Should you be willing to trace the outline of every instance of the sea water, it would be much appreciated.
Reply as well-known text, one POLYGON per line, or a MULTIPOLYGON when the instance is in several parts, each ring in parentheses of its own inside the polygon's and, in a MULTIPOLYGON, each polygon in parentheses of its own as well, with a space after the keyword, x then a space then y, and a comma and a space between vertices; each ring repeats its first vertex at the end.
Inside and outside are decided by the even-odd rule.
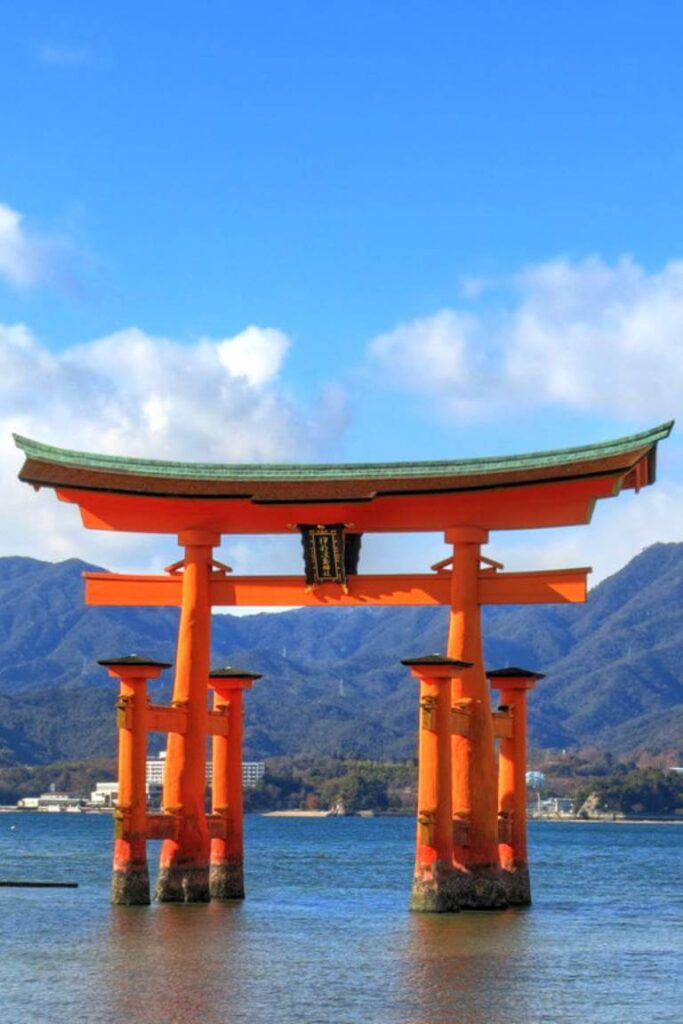
MULTIPOLYGON (((246 901, 242 904, 119 908, 108 905, 112 820, 105 815, 5 814, 0 815, 0 878, 78 881, 76 890, 0 889, 0 1022, 6 1024, 361 1024, 678 1024, 683 1021, 683 825, 530 823, 534 904, 528 909, 448 915, 412 915, 408 910, 415 822, 408 819, 308 819, 249 816, 246 821, 246 901)), ((150 843, 150 864, 157 858, 158 844, 150 843)))

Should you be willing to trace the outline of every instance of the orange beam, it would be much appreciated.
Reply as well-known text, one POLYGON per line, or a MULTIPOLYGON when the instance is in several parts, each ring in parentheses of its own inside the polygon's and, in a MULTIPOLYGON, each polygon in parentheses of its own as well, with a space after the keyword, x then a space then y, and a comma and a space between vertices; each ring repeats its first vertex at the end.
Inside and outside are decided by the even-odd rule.
POLYGON ((56 487, 57 497, 64 502, 78 505, 85 528, 131 532, 176 534, 187 529, 207 529, 223 534, 292 534, 291 523, 353 522, 358 532, 400 532, 441 531, 460 524, 477 523, 490 530, 525 529, 585 524, 591 520, 595 500, 614 496, 621 488, 625 474, 621 468, 595 476, 479 489, 394 495, 377 495, 370 500, 315 502, 259 502, 244 498, 197 498, 127 494, 56 487))
POLYGON ((187 709, 183 707, 168 707, 156 705, 149 705, 147 711, 147 727, 149 732, 164 732, 185 734, 187 725, 187 709))
MULTIPOLYGON (((179 817, 175 815, 163 814, 148 814, 146 821, 146 837, 153 840, 176 839, 179 832, 179 817)), ((221 838, 225 836, 226 830, 226 822, 224 816, 218 815, 206 815, 207 826, 210 838, 221 838)))
MULTIPOLYGON (((349 578, 348 594, 335 584, 326 584, 309 589, 301 576, 214 576, 209 584, 210 605, 215 606, 238 607, 339 606, 384 605, 388 606, 451 605, 450 573, 400 575, 360 575, 349 578)), ((478 596, 481 604, 526 604, 581 603, 586 600, 588 567, 559 570, 503 573, 481 570, 478 579, 478 596)), ((182 576, 151 576, 88 572, 84 574, 86 587, 86 604, 91 605, 130 606, 181 606, 182 576)))
MULTIPOLYGON (((225 711, 222 707, 216 710, 208 710, 208 718, 207 735, 214 736, 228 737, 230 733, 229 720, 225 711)), ((240 763, 240 771, 241 769, 241 761, 240 763)))

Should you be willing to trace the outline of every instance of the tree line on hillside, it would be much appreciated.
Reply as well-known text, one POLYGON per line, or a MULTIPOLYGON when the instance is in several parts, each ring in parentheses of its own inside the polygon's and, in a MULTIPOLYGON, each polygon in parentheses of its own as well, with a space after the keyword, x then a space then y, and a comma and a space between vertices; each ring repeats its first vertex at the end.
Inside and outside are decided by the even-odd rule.
POLYGON ((629 817, 642 815, 669 816, 683 815, 683 773, 650 768, 623 771, 592 783, 580 786, 576 794, 575 801, 578 816, 588 816, 592 813, 611 813, 629 817))
POLYGON ((344 759, 328 757, 301 756, 270 759, 266 764, 266 773, 262 785, 245 793, 245 809, 252 811, 304 809, 311 810, 336 810, 340 813, 355 813, 365 811, 381 813, 409 814, 414 812, 416 797, 417 767, 414 761, 388 763, 359 759, 344 759))

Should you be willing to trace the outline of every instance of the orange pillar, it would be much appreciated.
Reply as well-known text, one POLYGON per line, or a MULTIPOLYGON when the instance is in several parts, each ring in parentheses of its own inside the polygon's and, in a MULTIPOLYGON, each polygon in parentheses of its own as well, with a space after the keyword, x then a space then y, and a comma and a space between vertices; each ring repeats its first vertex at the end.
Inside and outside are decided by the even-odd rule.
POLYGON ((438 655, 427 655, 402 661, 420 683, 420 710, 418 756, 418 795, 415 869, 410 904, 412 910, 426 912, 446 912, 460 910, 453 882, 453 839, 451 785, 451 681, 454 672, 472 668, 471 663, 438 655))
POLYGON ((516 667, 487 671, 488 677, 494 687, 501 690, 501 702, 510 709, 512 717, 512 737, 501 739, 499 759, 499 776, 498 795, 501 830, 499 849, 500 864, 504 874, 508 900, 511 904, 526 905, 531 904, 531 894, 528 861, 526 813, 527 702, 526 693, 545 675, 516 667))
POLYGON ((186 729, 184 733, 170 733, 168 738, 163 797, 164 811, 177 817, 177 830, 175 839, 166 839, 162 846, 156 898, 165 902, 204 902, 209 900, 209 836, 205 810, 205 769, 207 726, 207 683, 210 665, 210 641, 211 611, 209 589, 213 548, 220 543, 220 535, 206 531, 188 530, 179 534, 179 543, 185 548, 181 606, 173 703, 187 708, 186 729))
POLYGON ((228 736, 214 735, 212 747, 212 812, 223 819, 223 834, 211 840, 210 893, 212 900, 244 899, 243 858, 243 794, 242 771, 243 731, 243 691, 251 688, 260 675, 237 668, 225 667, 211 671, 209 684, 214 690, 214 709, 225 712, 228 718, 228 736))
POLYGON ((452 742, 454 858, 460 906, 469 909, 486 909, 505 906, 507 902, 498 861, 497 776, 489 691, 484 673, 478 581, 482 543, 488 541, 488 532, 482 528, 461 526, 449 529, 445 535, 446 542, 453 544, 454 554, 451 589, 451 604, 447 653, 450 657, 475 663, 472 671, 453 676, 452 703, 467 699, 470 716, 469 736, 453 735, 452 742))
POLYGON ((147 679, 158 678, 162 669, 170 667, 168 663, 160 662, 135 655, 121 658, 101 660, 97 663, 107 668, 109 676, 120 679, 119 701, 117 706, 119 735, 118 766, 118 796, 115 817, 115 833, 112 884, 112 903, 124 905, 145 905, 150 903, 149 878, 146 851, 147 811, 146 796, 147 708, 147 679))

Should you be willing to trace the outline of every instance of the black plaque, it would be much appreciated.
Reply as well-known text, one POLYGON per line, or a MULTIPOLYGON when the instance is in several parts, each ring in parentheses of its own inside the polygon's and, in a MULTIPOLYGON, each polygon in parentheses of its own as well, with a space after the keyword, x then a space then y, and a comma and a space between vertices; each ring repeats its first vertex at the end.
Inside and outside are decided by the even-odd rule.
POLYGON ((299 524, 303 544, 306 582, 309 586, 334 582, 346 587, 347 575, 356 573, 360 546, 360 534, 351 534, 345 536, 343 524, 314 525, 299 524))

